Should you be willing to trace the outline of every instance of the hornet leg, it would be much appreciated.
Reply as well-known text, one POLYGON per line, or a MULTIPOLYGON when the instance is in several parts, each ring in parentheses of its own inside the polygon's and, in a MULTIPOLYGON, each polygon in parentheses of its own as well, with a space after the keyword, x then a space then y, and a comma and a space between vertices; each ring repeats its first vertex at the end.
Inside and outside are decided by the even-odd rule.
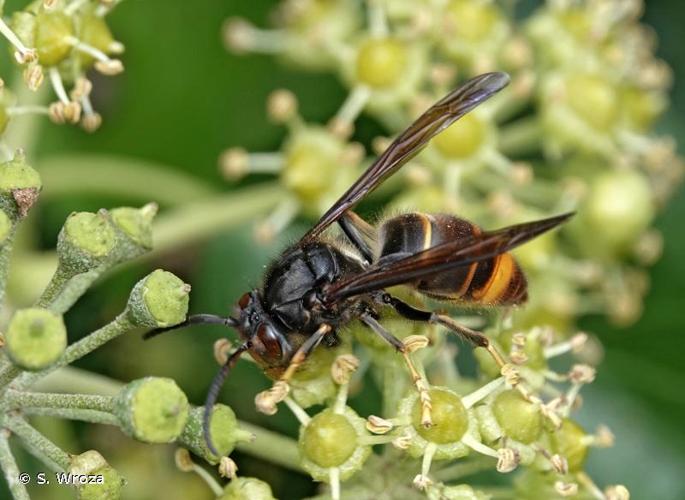
POLYGON ((275 382, 271 388, 258 394, 255 399, 255 403, 259 412, 270 415, 275 414, 277 410, 276 405, 287 397, 290 389, 288 383, 298 369, 304 362, 309 355, 320 343, 323 339, 333 328, 327 324, 322 324, 300 347, 292 356, 288 366, 279 379, 275 382))
POLYGON ((413 384, 418 392, 422 407, 422 413, 421 422, 424 427, 428 427, 432 426, 432 419, 431 415, 432 405, 428 388, 428 384, 424 377, 422 377, 410 357, 409 352, 404 343, 389 332, 374 318, 368 314, 361 315, 361 321, 396 349, 402 355, 411 375, 413 384))
POLYGON ((354 212, 348 210, 338 221, 339 225, 347 238, 360 253, 367 263, 373 262, 373 251, 367 240, 375 240, 375 229, 354 212))
POLYGON ((468 328, 459 324, 453 319, 447 315, 418 309, 391 295, 385 292, 382 292, 376 296, 380 302, 384 304, 392 307, 402 316, 413 321, 424 322, 441 325, 472 343, 475 347, 482 347, 486 349, 501 369, 506 363, 504 358, 490 342, 488 338, 482 333, 468 328))

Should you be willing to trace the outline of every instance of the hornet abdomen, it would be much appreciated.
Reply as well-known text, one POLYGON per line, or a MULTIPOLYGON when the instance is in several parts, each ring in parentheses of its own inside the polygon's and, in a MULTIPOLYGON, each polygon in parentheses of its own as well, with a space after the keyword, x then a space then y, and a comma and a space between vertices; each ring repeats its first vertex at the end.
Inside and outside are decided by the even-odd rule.
MULTIPOLYGON (((418 291, 432 298, 474 305, 515 305, 523 303, 527 298, 527 281, 518 264, 510 253, 504 253, 494 257, 419 280, 411 285, 418 291)), ((390 260, 417 253, 449 241, 462 240, 481 233, 481 228, 463 219, 445 214, 406 213, 392 218, 382 224, 379 231, 380 252, 378 261, 390 260)))

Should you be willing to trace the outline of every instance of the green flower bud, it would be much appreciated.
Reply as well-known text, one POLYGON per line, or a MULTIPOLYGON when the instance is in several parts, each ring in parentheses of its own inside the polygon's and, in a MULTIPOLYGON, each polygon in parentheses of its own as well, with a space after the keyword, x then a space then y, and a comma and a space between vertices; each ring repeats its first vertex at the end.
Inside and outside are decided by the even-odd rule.
POLYGON ((39 173, 26 163, 24 156, 20 154, 13 159, 0 165, 0 190, 4 193, 19 189, 33 188, 40 189, 42 185, 39 173))
MULTIPOLYGON (((541 472, 531 468, 522 468, 514 479, 514 498, 522 500, 557 499, 562 499, 555 487, 555 482, 560 481, 560 476, 553 473, 541 472)), ((587 499, 592 498, 584 495, 577 495, 575 498, 587 499)))
POLYGON ((126 260, 137 256, 152 248, 152 222, 157 212, 157 204, 150 203, 139 209, 127 207, 114 208, 110 212, 110 217, 115 228, 119 229, 122 237, 123 248, 121 259, 126 260))
POLYGON ((270 487, 267 483, 258 479, 249 477, 238 477, 231 480, 225 488, 223 492, 216 500, 275 500, 270 487))
POLYGON ((296 132, 289 140, 284 150, 285 158, 284 168, 281 173, 281 179, 285 186, 293 192, 300 201, 303 209, 311 210, 311 215, 318 216, 320 211, 333 199, 344 190, 345 186, 355 178, 356 170, 343 165, 341 160, 345 150, 345 143, 321 127, 308 127, 296 132))
POLYGON ((112 257, 116 241, 115 232, 103 210, 97 213, 83 212, 77 212, 70 214, 58 236, 57 248, 60 264, 72 275, 83 273, 107 263, 112 257))
POLYGON ((301 407, 306 408, 316 405, 324 404, 336 395, 338 388, 329 375, 323 375, 319 378, 308 380, 305 382, 293 382, 290 384, 291 388, 291 396, 301 407))
POLYGON ((500 57, 500 49, 505 42, 510 31, 510 25, 495 2, 474 2, 470 0, 451 0, 446 3, 440 23, 444 28, 439 30, 440 41, 444 51, 459 64, 461 69, 469 68, 468 72, 478 72, 484 58, 500 57))
POLYGON ((412 426, 425 440, 438 444, 452 443, 460 440, 468 429, 468 418, 467 411, 458 395, 449 390, 433 388, 429 392, 431 399, 433 425, 429 428, 424 427, 421 423, 422 406, 420 400, 415 401, 412 410, 412 426))
POLYGON ((350 352, 349 342, 331 349, 317 349, 308 357, 307 362, 300 367, 291 380, 290 385, 292 398, 304 408, 323 403, 334 397, 338 389, 331 377, 331 367, 338 356, 350 352))
POLYGON ((326 409, 314 416, 310 422, 300 430, 299 445, 303 467, 316 481, 329 481, 329 468, 336 467, 340 469, 340 479, 344 480, 350 477, 361 468, 371 452, 371 446, 360 444, 360 438, 368 435, 365 426, 365 420, 361 418, 349 407, 345 407, 342 413, 337 413, 330 409, 326 409))
POLYGON ((405 427, 408 439, 406 449, 411 456, 416 457, 422 456, 426 447, 430 443, 437 445, 434 457, 436 460, 460 458, 468 454, 470 449, 460 441, 467 432, 472 439, 480 440, 477 430, 477 422, 470 412, 466 410, 459 396, 450 389, 443 387, 433 387, 429 390, 432 406, 431 413, 433 424, 430 428, 425 428, 421 423, 421 403, 417 393, 413 393, 401 401, 399 407, 399 416, 410 419, 411 425, 405 427))
POLYGON ((153 328, 173 326, 185 320, 188 309, 190 286, 171 273, 158 269, 139 281, 132 290, 127 307, 129 319, 137 326, 153 328))
POLYGON ((655 208, 651 189, 648 180, 638 172, 624 170, 604 173, 596 177, 592 183, 590 190, 577 219, 569 229, 580 234, 578 243, 594 254, 613 254, 629 250, 630 245, 645 231, 655 216, 655 208))
MULTIPOLYGON (((31 5, 25 10, 17 11, 12 14, 10 26, 13 31, 26 47, 35 47, 35 25, 36 19, 35 12, 31 12, 31 5)), ((14 47, 10 46, 10 53, 14 52, 14 47)))
POLYGON ((77 484, 76 488, 77 492, 77 498, 80 500, 89 500, 116 499, 120 498, 122 486, 125 484, 125 481, 114 468, 112 468, 98 452, 94 450, 90 450, 78 455, 71 456, 71 465, 68 472, 73 475, 86 476, 100 476, 102 479, 94 483, 77 484))
POLYGON ((614 84, 599 75, 589 74, 574 74, 567 77, 566 84, 567 102, 571 109, 584 121, 597 130, 605 131, 616 125, 619 109, 619 98, 614 84))
POLYGON ((172 442, 180 436, 188 419, 189 407, 187 397, 171 378, 147 377, 128 383, 116 397, 114 412, 120 420, 123 431, 128 435, 143 442, 154 443, 165 443, 172 442))
MULTIPOLYGON (((361 24, 361 10, 357 4, 349 2, 316 1, 299 3, 296 9, 288 9, 288 15, 279 17, 279 25, 288 32, 287 38, 288 42, 283 44, 283 55, 287 62, 303 68, 320 71, 329 70, 336 65, 337 60, 332 51, 324 49, 324 45, 333 46, 348 41, 361 24), (325 33, 325 37, 318 36, 325 33)), ((249 48, 240 43, 236 44, 229 39, 228 43, 238 50, 249 48)), ((239 26, 240 20, 232 20, 231 24, 239 26)), ((232 34, 227 29, 227 35, 232 34)))
POLYGON ((218 463, 221 457, 229 455, 233 450, 237 442, 247 442, 252 440, 254 436, 250 433, 239 428, 235 414, 230 407, 218 404, 213 408, 210 424, 210 434, 212 442, 220 456, 213 455, 207 447, 203 429, 203 423, 204 407, 198 407, 192 408, 189 413, 188 420, 179 439, 180 442, 195 454, 203 458, 212 464, 218 463))
POLYGON ((398 83, 402 78, 406 68, 408 57, 408 49, 400 40, 389 38, 373 38, 364 42, 359 48, 356 61, 356 75, 358 80, 365 84, 375 88, 383 88, 392 86, 398 83))
POLYGON ((350 422, 342 415, 336 414, 328 410, 318 414, 304 430, 302 440, 302 451, 305 457, 322 467, 335 467, 345 462, 353 453, 356 448, 356 431, 350 422))
MULTIPOLYGON (((105 20, 104 16, 98 16, 92 11, 88 12, 84 12, 80 17, 79 22, 79 38, 82 42, 95 48, 106 54, 110 54, 112 45, 115 41, 109 28, 105 20)), ((79 52, 78 56, 80 60, 81 65, 86 68, 91 66, 96 61, 91 55, 79 52)))
POLYGON ((587 435, 581 426, 571 419, 564 419, 560 428, 551 432, 550 438, 553 451, 563 456, 568 462, 569 471, 574 472, 581 471, 587 457, 588 451, 587 435))
POLYGON ((541 433, 542 429, 542 417, 539 406, 525 400, 518 391, 512 389, 504 391, 497 395, 492 404, 492 411, 498 423, 506 436, 519 442, 527 444, 531 443, 537 439, 541 433))
POLYGON ((42 10, 36 15, 34 31, 34 45, 37 51, 39 63, 45 66, 54 66, 58 64, 68 57, 72 49, 72 40, 74 36, 74 30, 72 19, 64 13, 59 11, 46 11, 42 10))
POLYGON ((560 73, 550 72, 541 82, 542 101, 541 106, 541 122, 545 136, 542 148, 549 154, 557 157, 564 155, 572 156, 581 153, 599 154, 604 157, 617 155, 615 133, 621 122, 620 97, 617 84, 605 74, 593 74, 572 72, 560 73))
POLYGON ((42 186, 41 180, 37 171, 27 164, 22 153, 17 153, 13 159, 4 163, 0 164, 0 199, 5 207, 5 209, 16 210, 18 217, 24 217, 35 202, 42 186))
POLYGON ((61 316, 46 310, 37 308, 30 308, 17 311, 13 316, 9 324, 5 338, 5 349, 13 363, 24 369, 35 371, 44 369, 56 362, 65 350, 67 343, 67 336, 66 329, 61 316))
POLYGON ((594 24, 592 19, 589 16, 589 11, 580 7, 571 6, 570 8, 560 9, 555 13, 557 16, 562 26, 579 42, 584 43, 591 38, 594 24))
POLYGON ((447 6, 445 22, 455 31, 451 34, 451 38, 462 43, 466 40, 467 42, 482 41, 488 38, 501 20, 501 14, 493 3, 481 2, 474 2, 470 0, 451 0, 447 6))
POLYGON ((487 124, 475 113, 470 113, 451 125, 435 137, 433 143, 438 150, 444 157, 452 159, 463 159, 471 157, 481 149, 488 139, 488 134, 492 132, 487 124))
POLYGON ((12 220, 9 217, 4 210, 0 209, 0 246, 2 246, 10 235, 11 235, 13 226, 12 220))

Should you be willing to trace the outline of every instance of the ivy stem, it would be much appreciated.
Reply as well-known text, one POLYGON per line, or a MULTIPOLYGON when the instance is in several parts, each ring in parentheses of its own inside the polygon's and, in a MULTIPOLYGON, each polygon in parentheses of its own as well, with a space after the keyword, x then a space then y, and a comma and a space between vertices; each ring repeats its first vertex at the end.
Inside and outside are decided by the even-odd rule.
POLYGON ((4 294, 6 286, 7 278, 9 270, 9 262, 12 250, 12 246, 11 235, 4 243, 0 249, 0 303, 4 302, 4 294))
POLYGON ((17 224, 16 219, 13 219, 13 226, 9 235, 8 235, 0 248, 0 310, 4 301, 4 296, 9 273, 10 261, 12 254, 15 233, 17 224))
POLYGON ((6 392, 5 399, 10 408, 21 408, 36 407, 54 409, 76 409, 95 410, 103 412, 111 412, 114 407, 114 402, 113 397, 96 395, 80 394, 46 393, 18 391, 11 389, 6 392))
POLYGON ((74 275, 70 273, 59 264, 48 285, 36 304, 39 307, 46 308, 58 314, 64 314, 86 291, 92 284, 105 270, 107 266, 103 266, 78 274, 74 275))
POLYGON ((18 479, 20 473, 10 448, 8 438, 9 433, 5 428, 0 431, 0 468, 2 468, 7 484, 12 496, 16 500, 31 500, 24 485, 18 479))
POLYGON ((69 470, 71 463, 70 456, 32 426, 22 418, 15 416, 8 416, 5 421, 5 427, 14 433, 20 438, 24 446, 29 452, 56 472, 63 472, 69 470))
POLYGON ((133 329, 134 325, 129 321, 126 310, 118 316, 113 321, 69 346, 59 360, 49 368, 35 373, 24 373, 18 377, 15 389, 22 389, 30 386, 39 379, 44 377, 58 368, 68 365, 81 358, 114 338, 123 334, 133 329))
POLYGON ((0 390, 6 386, 20 374, 22 370, 13 364, 9 363, 5 365, 0 370, 0 390))
POLYGON ((397 437, 394 435, 376 435, 372 436, 362 436, 359 440, 360 443, 364 445, 378 445, 387 444, 393 441, 397 437))
POLYGON ((11 365, 11 361, 9 360, 4 352, 0 352, 0 374, 7 366, 11 365))
POLYGON ((379 376, 382 377, 383 397, 383 416, 387 416, 393 414, 402 396, 403 392, 406 388, 406 381, 407 377, 403 372, 399 372, 396 365, 389 363, 377 369, 380 371, 379 376))
MULTIPOLYGON (((252 442, 238 442, 236 446, 238 450, 246 454, 260 458, 298 472, 304 471, 300 465, 299 450, 295 440, 253 424, 238 420, 238 427, 256 436, 252 442)), ((77 391, 82 393, 95 392, 109 396, 115 396, 125 384, 105 376, 95 374, 69 366, 65 366, 51 373, 40 381, 34 386, 43 390, 57 391, 64 390, 77 391)))
POLYGON ((491 469, 493 465, 493 461, 491 458, 483 457, 477 457, 468 461, 460 462, 437 471, 434 474, 435 478, 443 482, 460 480, 465 477, 475 474, 484 470, 491 469))
POLYGON ((248 443, 244 442, 238 442, 235 448, 244 453, 263 459, 294 471, 303 472, 300 462, 300 456, 298 447, 296 441, 293 439, 244 421, 239 421, 239 427, 251 433, 255 436, 254 440, 248 443))
POLYGON ((35 305, 38 307, 45 308, 57 298, 64 288, 68 281, 74 274, 67 273, 63 266, 58 266, 50 281, 38 300, 35 305))
POLYGON ((116 416, 111 413, 96 410, 88 409, 58 408, 32 407, 22 409, 22 413, 26 415, 34 415, 45 416, 63 419, 74 420, 92 423, 117 426, 121 425, 120 421, 116 416))

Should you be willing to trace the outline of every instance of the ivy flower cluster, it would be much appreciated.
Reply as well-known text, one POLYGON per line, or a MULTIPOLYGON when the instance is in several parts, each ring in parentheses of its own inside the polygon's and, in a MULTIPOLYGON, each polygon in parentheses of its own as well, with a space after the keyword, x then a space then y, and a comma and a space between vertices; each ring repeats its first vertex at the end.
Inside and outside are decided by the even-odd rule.
MULTIPOLYGON (((593 348, 584 332, 567 338, 550 328, 514 329, 509 320, 486 332, 505 363, 500 366, 484 348, 474 350, 480 373, 477 377, 462 375, 454 362, 454 345, 446 341, 447 332, 413 327, 397 317, 382 318, 409 350, 429 395, 432 426, 425 427, 423 402, 393 348, 356 325, 345 331, 341 346, 316 350, 285 388, 278 384, 254 398, 258 410, 271 415, 277 411, 274 401, 283 402, 300 423, 296 462, 302 470, 327 487, 323 498, 369 498, 379 494, 391 498, 486 499, 496 492, 519 498, 591 498, 603 500, 626 500, 631 496, 624 485, 598 486, 584 467, 591 448, 612 447, 615 437, 605 425, 589 433, 573 417, 582 404, 580 389, 595 380, 595 368, 581 361, 593 348), (363 417, 347 403, 350 394, 358 393, 369 378, 375 381, 383 395, 382 414, 363 417), (469 483, 472 475, 489 470, 514 476, 509 486, 495 490, 487 486, 475 487, 469 483), (353 349, 352 338, 360 344, 353 349)), ((215 346, 217 362, 222 366, 232 345, 221 339, 215 346)), ((250 497, 237 495, 231 498, 273 498, 269 489, 250 497)), ((231 465, 229 476, 234 476, 233 462, 226 458, 224 467, 231 465)), ((202 474, 195 465, 178 466, 202 474)), ((285 455, 292 451, 283 446, 279 452, 285 455)))
POLYGON ((50 85, 55 100, 47 105, 18 102, 13 92, 6 88, 1 77, 0 79, 0 152, 9 157, 12 149, 2 141, 2 136, 10 122, 21 115, 32 114, 46 115, 55 123, 78 124, 87 131, 92 132, 99 128, 102 118, 94 109, 90 98, 92 83, 87 74, 91 68, 104 75, 116 75, 124 70, 123 62, 117 57, 124 51, 124 45, 114 38, 107 24, 106 16, 121 0, 35 0, 22 9, 9 14, 3 11, 4 1, 0 2, 0 33, 9 45, 9 51, 19 68, 25 85, 32 91, 37 91, 45 84, 50 85))
MULTIPOLYGON (((64 451, 31 424, 30 417, 37 415, 118 426, 126 436, 147 443, 175 443, 216 465, 221 459, 206 448, 202 430, 202 409, 189 404, 187 397, 173 380, 160 377, 147 377, 122 385, 110 394, 75 393, 73 385, 76 379, 88 380, 90 374, 68 367, 72 363, 115 338, 140 329, 172 326, 185 320, 188 308, 190 286, 171 273, 157 269, 136 284, 123 311, 111 322, 69 345, 63 316, 99 276, 116 265, 149 251, 152 245, 151 223, 156 211, 154 203, 140 208, 122 207, 96 212, 75 212, 70 215, 59 234, 57 244, 58 264, 51 281, 33 306, 12 311, 0 337, 0 464, 12 496, 18 500, 29 498, 26 487, 19 479, 20 471, 8 442, 14 440, 53 472, 102 477, 98 482, 75 481, 76 495, 82 499, 118 499, 125 480, 96 450, 89 450, 81 454, 64 451), (57 392, 43 392, 39 386, 46 383, 57 392)), ((0 165, 0 290, 4 291, 16 229, 38 198, 42 186, 40 177, 19 151, 13 159, 0 165)), ((210 419, 213 442, 222 456, 231 452, 237 442, 251 442, 253 434, 240 428, 230 407, 217 404, 210 419)))
MULTIPOLYGON (((617 324, 629 325, 641 315, 643 297, 649 286, 645 268, 660 258, 661 236, 652 226, 653 219, 683 177, 683 161, 676 155, 674 139, 654 133, 654 124, 665 108, 672 75, 668 66, 653 56, 657 37, 639 20, 643 7, 641 0, 547 0, 524 19, 517 14, 516 3, 487 0, 457 0, 410 2, 403 0, 370 0, 363 2, 324 0, 283 0, 276 9, 274 29, 262 29, 241 18, 226 20, 225 42, 231 51, 268 53, 305 71, 334 72, 350 93, 327 125, 309 124, 298 115, 296 96, 286 91, 275 91, 267 105, 269 117, 288 126, 288 134, 281 151, 250 153, 235 147, 224 152, 219 163, 227 177, 234 180, 250 172, 273 172, 292 193, 258 228, 259 238, 271 237, 300 213, 309 217, 319 215, 367 163, 364 147, 353 141, 355 120, 363 112, 377 119, 391 137, 460 81, 487 71, 508 71, 512 77, 511 87, 440 134, 384 194, 390 208, 456 213, 490 227, 577 209, 577 219, 557 235, 548 235, 519 252, 532 281, 530 306, 517 315, 521 327, 547 323, 570 332, 577 316, 590 313, 605 314, 617 324)), ((389 142, 386 137, 377 137, 371 146, 375 154, 389 142)))

